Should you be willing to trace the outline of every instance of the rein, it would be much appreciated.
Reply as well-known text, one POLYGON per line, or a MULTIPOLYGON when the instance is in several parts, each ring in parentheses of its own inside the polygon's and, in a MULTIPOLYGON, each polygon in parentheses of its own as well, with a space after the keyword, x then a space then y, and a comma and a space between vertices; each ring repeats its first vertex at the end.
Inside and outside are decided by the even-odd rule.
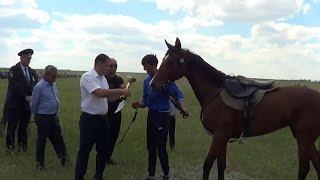
MULTIPOLYGON (((218 89, 214 96, 213 96, 207 105, 202 108, 201 107, 200 116, 200 120, 202 124, 203 125, 203 112, 206 107, 219 95, 221 90, 222 90, 224 82, 218 89)), ((212 136, 214 135, 212 134, 203 126, 205 130, 206 130, 209 135, 212 136)))
POLYGON ((203 112, 206 107, 219 95, 221 90, 222 90, 223 85, 221 86, 220 86, 215 94, 211 99, 207 105, 205 106, 203 107, 205 108, 201 108, 200 115, 200 119, 202 124, 204 128, 210 136, 213 136, 213 134, 208 131, 204 126, 203 121, 203 112))
POLYGON ((219 94, 221 91, 223 87, 224 83, 218 88, 218 89, 215 94, 211 99, 207 105, 202 108, 201 107, 200 118, 201 122, 203 122, 203 112, 210 103, 214 100, 215 100, 215 99, 219 94))

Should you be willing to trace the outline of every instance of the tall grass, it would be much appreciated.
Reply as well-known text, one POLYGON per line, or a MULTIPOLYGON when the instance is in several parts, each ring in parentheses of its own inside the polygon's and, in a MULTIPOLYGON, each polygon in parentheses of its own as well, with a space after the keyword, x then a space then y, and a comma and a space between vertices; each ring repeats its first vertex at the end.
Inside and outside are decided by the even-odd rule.
MULTIPOLYGON (((5 138, 0 138, 0 180, 69 180, 74 178, 74 167, 79 144, 79 132, 78 123, 80 111, 80 99, 79 78, 71 78, 69 79, 59 79, 57 82, 60 95, 60 120, 62 131, 67 147, 67 151, 73 164, 63 168, 61 168, 52 148, 51 143, 47 140, 46 157, 47 171, 38 171, 35 167, 35 150, 36 128, 34 123, 30 123, 29 130, 28 151, 25 153, 16 153, 11 156, 5 156, 5 138)), ((244 144, 229 144, 227 159, 226 179, 256 179, 267 180, 297 179, 298 163, 296 143, 288 128, 263 136, 247 139, 244 144)), ((178 80, 178 85, 182 90, 185 96, 187 106, 191 116, 186 120, 182 119, 180 115, 177 117, 176 142, 176 148, 173 152, 168 148, 172 179, 191 180, 201 179, 202 175, 202 166, 211 142, 211 138, 203 128, 199 118, 200 114, 200 110, 199 105, 189 85, 185 79, 178 80)), ((139 109, 136 121, 130 129, 124 142, 116 145, 113 158, 120 164, 113 166, 107 166, 105 172, 105 179, 124 180, 130 180, 143 179, 147 174, 146 126, 146 109, 139 109)), ((131 121, 134 112, 129 105, 134 100, 140 100, 142 91, 142 85, 145 74, 129 74, 137 78, 137 82, 132 85, 132 95, 127 102, 127 106, 123 109, 123 113, 120 138, 131 121)), ((95 151, 93 148, 90 158, 86 178, 91 179, 94 173, 95 167, 95 151)), ((0 80, 0 102, 3 102, 7 84, 6 80, 0 80)), ((319 84, 298 82, 299 83, 320 90, 319 84)), ((307 179, 316 179, 316 174, 314 169, 311 165, 311 172, 307 179)), ((158 161, 157 166, 157 173, 158 179, 160 179, 161 171, 160 163, 158 161)), ((211 179, 216 179, 216 169, 215 165, 211 172, 211 179)), ((291 85, 295 85, 297 82, 280 82, 281 84, 291 85)))

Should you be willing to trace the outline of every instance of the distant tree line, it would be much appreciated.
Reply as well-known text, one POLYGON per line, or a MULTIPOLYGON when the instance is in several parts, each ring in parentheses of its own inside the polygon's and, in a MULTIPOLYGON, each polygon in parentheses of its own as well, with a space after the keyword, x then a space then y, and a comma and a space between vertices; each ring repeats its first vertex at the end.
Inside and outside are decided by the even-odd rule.
MULTIPOLYGON (((70 78, 81 77, 84 72, 80 71, 63 70, 58 70, 58 74, 57 77, 60 78, 70 78)), ((9 74, 8 72, 0 72, 0 79, 7 79, 7 78, 9 74)), ((36 71, 39 77, 41 78, 44 74, 44 70, 40 70, 36 69, 36 71)))

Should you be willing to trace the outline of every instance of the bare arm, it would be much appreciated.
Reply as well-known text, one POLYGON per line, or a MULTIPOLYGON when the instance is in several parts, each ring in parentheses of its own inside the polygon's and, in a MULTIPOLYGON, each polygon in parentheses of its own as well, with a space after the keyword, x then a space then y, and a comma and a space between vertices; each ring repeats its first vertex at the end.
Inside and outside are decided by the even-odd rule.
POLYGON ((120 99, 121 97, 122 96, 118 97, 114 97, 108 98, 108 102, 113 102, 120 99))
POLYGON ((129 89, 105 89, 99 88, 95 90, 92 93, 97 96, 101 98, 110 98, 110 100, 119 98, 119 97, 123 95, 125 96, 129 96, 131 93, 129 89))

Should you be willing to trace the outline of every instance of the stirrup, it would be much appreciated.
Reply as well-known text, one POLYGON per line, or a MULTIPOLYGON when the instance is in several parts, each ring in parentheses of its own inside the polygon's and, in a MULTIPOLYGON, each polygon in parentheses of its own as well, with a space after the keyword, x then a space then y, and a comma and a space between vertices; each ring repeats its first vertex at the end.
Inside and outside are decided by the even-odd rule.
POLYGON ((242 132, 241 136, 238 138, 232 138, 228 140, 228 143, 233 143, 238 142, 239 144, 243 144, 245 141, 246 137, 244 137, 244 133, 242 132))

